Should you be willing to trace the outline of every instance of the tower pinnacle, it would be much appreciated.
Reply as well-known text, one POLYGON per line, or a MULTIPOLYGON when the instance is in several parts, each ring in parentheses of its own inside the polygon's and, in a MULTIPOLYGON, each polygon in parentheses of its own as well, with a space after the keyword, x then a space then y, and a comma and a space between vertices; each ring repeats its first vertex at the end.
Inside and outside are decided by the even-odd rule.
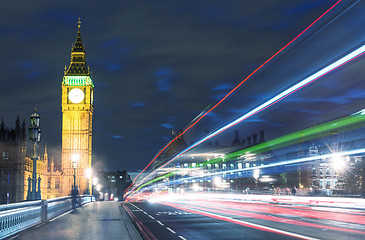
POLYGON ((80 19, 80 16, 77 23, 78 25, 79 30, 81 27, 81 23, 82 23, 80 19))
POLYGON ((68 68, 65 72, 65 76, 89 76, 89 70, 86 64, 85 52, 83 44, 81 38, 81 23, 80 16, 77 23, 78 28, 76 40, 72 47, 71 54, 71 59, 70 64, 68 68))

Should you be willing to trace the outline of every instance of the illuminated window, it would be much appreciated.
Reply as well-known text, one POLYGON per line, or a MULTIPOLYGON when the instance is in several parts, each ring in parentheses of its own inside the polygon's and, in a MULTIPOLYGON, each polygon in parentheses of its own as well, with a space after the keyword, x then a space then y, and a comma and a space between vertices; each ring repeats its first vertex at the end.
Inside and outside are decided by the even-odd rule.
POLYGON ((242 169, 242 163, 238 163, 238 169, 242 169))
POLYGON ((248 168, 250 167, 250 164, 249 163, 245 163, 245 167, 248 168))
POLYGON ((195 168, 196 167, 196 163, 192 163, 192 167, 195 168))
POLYGON ((226 164, 222 164, 223 170, 226 170, 227 169, 227 165, 226 164))

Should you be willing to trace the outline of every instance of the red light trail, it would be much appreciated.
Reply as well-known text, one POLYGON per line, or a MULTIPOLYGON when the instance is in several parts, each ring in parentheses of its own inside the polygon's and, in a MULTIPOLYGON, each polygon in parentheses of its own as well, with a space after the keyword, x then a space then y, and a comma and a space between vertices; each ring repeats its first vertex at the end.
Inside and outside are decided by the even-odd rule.
POLYGON ((331 10, 343 0, 339 0, 322 14, 314 21, 307 27, 289 42, 273 55, 263 63, 244 79, 234 88, 227 94, 217 103, 210 109, 201 116, 181 133, 173 139, 159 151, 151 161, 135 178, 132 184, 124 191, 127 192, 129 188, 133 185, 139 176, 151 165, 164 150, 191 128, 195 125, 203 118, 218 106, 235 91, 245 82, 258 71, 270 61, 290 45, 302 35, 331 10))
MULTIPOLYGON (((330 226, 325 223, 321 224, 312 223, 311 219, 335 221, 364 225, 365 221, 365 216, 353 214, 314 210, 309 207, 296 209, 298 208, 289 206, 285 207, 264 203, 259 204, 255 203, 242 203, 210 200, 210 201, 203 200, 201 201, 165 202, 158 202, 161 204, 197 214, 206 216, 221 220, 226 221, 261 230, 293 236, 292 233, 272 228, 266 229, 266 227, 248 222, 252 219, 260 219, 266 221, 288 224, 318 229, 324 229, 336 231, 346 232, 364 235, 365 231, 340 227, 330 226), (241 221, 232 217, 246 218, 246 221, 241 221), (293 217, 297 217, 301 219, 300 221, 292 219, 293 217)), ((294 237, 309 239, 305 236, 298 235, 294 237)))

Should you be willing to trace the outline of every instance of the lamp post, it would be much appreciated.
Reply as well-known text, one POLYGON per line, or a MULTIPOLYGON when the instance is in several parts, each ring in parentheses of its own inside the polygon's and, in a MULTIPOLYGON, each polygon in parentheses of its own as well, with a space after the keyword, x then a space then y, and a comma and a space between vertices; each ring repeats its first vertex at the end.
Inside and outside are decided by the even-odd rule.
POLYGON ((34 111, 34 112, 30 117, 29 135, 31 140, 33 144, 33 155, 31 158, 33 161, 33 172, 31 181, 32 183, 31 185, 29 180, 28 193, 27 200, 37 200, 41 199, 40 179, 39 177, 38 189, 38 193, 36 189, 37 183, 37 159, 38 161, 37 146, 41 139, 40 118, 39 114, 36 111, 36 107, 34 111))
POLYGON ((72 198, 72 205, 74 210, 76 209, 76 205, 78 192, 78 187, 76 185, 76 173, 77 163, 79 159, 79 155, 78 154, 74 154, 71 156, 72 166, 73 164, 74 173, 73 175, 74 181, 71 192, 72 198))

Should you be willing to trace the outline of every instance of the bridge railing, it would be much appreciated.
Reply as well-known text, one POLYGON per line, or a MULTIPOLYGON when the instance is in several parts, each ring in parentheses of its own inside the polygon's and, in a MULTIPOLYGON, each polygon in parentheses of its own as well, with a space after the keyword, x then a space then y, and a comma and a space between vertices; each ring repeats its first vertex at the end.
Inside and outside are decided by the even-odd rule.
MULTIPOLYGON (((45 222, 68 211, 72 209, 72 197, 62 197, 53 199, 32 201, 10 204, 4 205, 0 205, 0 239, 5 238, 31 227, 45 222)), ((78 197, 78 202, 82 205, 96 200, 94 197, 89 195, 82 195, 78 197)))

